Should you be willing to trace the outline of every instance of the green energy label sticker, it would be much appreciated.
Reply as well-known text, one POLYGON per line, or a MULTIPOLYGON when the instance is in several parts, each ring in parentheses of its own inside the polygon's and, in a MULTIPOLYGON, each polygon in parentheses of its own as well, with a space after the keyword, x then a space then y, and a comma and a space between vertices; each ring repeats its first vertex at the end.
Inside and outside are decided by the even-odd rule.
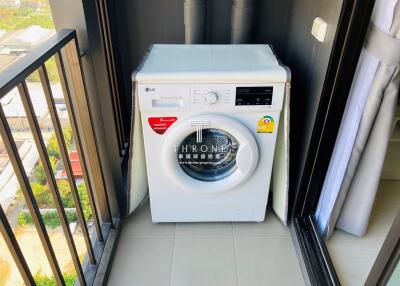
POLYGON ((274 119, 270 116, 263 116, 263 117, 259 119, 257 127, 257 133, 273 133, 274 129, 274 119))

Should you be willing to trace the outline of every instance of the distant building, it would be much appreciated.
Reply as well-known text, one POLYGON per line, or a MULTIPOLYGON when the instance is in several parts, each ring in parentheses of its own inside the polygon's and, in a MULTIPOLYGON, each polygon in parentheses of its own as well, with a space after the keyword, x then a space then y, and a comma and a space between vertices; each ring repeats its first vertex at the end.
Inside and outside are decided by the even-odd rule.
POLYGON ((46 29, 36 25, 33 25, 27 28, 15 31, 5 32, 0 38, 0 54, 19 55, 24 53, 28 53, 31 49, 50 38, 56 31, 50 29, 46 29))
POLYGON ((19 8, 20 7, 29 7, 39 9, 42 7, 42 2, 44 1, 38 0, 34 1, 30 0, 0 0, 0 6, 5 7, 19 8))
POLYGON ((0 0, 0 6, 7 7, 20 7, 21 5, 21 0, 0 0))
MULTIPOLYGON (((74 151, 70 151, 69 155, 72 169, 75 178, 83 178, 83 174, 79 159, 78 153, 75 149, 74 151)), ((66 176, 65 170, 63 173, 66 176)))
POLYGON ((38 26, 34 25, 27 28, 15 31, 10 31, 0 30, 0 72, 7 67, 17 60, 21 57, 25 55, 32 49, 48 39, 56 32, 54 30, 42 28, 38 26))
MULTIPOLYGON (((69 156, 72 170, 77 186, 78 185, 84 182, 83 177, 83 173, 79 159, 78 152, 75 150, 69 152, 69 156)), ((59 180, 67 180, 67 174, 64 166, 62 166, 62 170, 56 174, 56 179, 59 180)))
MULTIPOLYGON (((13 89, 1 99, 2 106, 10 126, 13 131, 22 131, 29 130, 29 123, 17 89, 13 89)), ((32 82, 27 83, 30 96, 39 125, 42 130, 52 130, 53 127, 47 104, 43 92, 42 88, 40 83, 32 82)), ((61 85, 58 83, 51 86, 55 103, 61 126, 64 128, 69 126, 68 114, 67 112, 61 85)))

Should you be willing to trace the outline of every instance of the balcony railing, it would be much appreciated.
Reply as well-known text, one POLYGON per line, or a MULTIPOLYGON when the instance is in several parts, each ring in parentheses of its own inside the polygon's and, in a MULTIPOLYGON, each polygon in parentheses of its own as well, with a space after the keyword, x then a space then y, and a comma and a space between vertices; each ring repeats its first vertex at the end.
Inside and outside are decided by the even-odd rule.
MULTIPOLYGON (((75 30, 62 30, 7 69, 0 76, 0 100, 14 88, 18 89, 21 100, 46 178, 69 250, 77 277, 77 281, 81 285, 92 285, 112 222, 111 214, 107 196, 91 114, 88 95, 82 70, 82 66, 76 34, 75 30), (40 80, 64 166, 67 179, 71 192, 86 248, 86 256, 83 263, 81 263, 70 227, 45 143, 34 108, 28 86, 26 81, 32 72, 38 72, 40 80), (88 195, 95 232, 91 236, 86 222, 64 135, 56 107, 48 72, 45 62, 54 56, 69 119, 88 195)), ((56 257, 55 252, 30 183, 10 127, 3 108, 0 103, 0 134, 28 209, 39 237, 57 285, 65 285, 63 275, 56 257)), ((19 271, 26 285, 35 285, 34 277, 29 267, 4 211, 0 205, 0 231, 19 271)))

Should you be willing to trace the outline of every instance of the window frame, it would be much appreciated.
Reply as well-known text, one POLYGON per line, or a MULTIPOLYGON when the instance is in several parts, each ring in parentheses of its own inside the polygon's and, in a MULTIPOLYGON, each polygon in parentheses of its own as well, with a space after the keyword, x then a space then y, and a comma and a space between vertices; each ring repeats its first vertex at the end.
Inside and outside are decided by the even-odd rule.
POLYGON ((333 47, 330 58, 311 138, 306 160, 295 196, 292 212, 292 232, 300 249, 309 280, 312 285, 341 285, 324 241, 319 233, 314 215, 316 210, 325 177, 333 150, 350 89, 372 13, 375 0, 346 0, 343 4, 333 47))

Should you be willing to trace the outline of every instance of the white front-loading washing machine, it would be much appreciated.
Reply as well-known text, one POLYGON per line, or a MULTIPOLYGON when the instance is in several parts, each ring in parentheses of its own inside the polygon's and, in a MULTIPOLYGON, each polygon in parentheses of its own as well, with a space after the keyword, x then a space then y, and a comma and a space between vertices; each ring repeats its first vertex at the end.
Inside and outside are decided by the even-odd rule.
POLYGON ((152 220, 156 222, 244 221, 263 221, 266 209, 279 120, 285 92, 285 83, 290 79, 287 69, 281 66, 268 45, 153 45, 149 50, 140 68, 133 75, 139 106, 144 145, 152 220))

